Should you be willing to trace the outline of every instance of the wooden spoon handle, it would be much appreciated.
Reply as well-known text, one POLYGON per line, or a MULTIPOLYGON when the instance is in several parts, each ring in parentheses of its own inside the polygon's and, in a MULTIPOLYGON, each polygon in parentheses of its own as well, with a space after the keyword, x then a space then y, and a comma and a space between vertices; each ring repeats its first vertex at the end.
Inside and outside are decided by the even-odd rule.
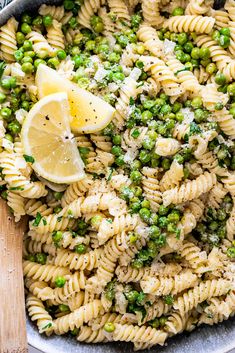
POLYGON ((27 220, 25 219, 15 225, 13 217, 9 213, 6 203, 0 198, 0 271, 0 353, 28 353, 27 345, 25 315, 24 291, 22 267, 22 250, 23 234, 25 230, 27 220))

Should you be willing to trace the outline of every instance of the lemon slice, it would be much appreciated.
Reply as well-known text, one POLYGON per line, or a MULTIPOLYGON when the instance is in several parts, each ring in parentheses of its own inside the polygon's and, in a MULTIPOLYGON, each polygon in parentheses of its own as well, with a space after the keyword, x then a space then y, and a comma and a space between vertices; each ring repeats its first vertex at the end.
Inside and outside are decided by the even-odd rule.
POLYGON ((33 161, 32 167, 38 175, 52 182, 61 184, 74 182, 84 178, 85 174, 83 169, 84 165, 77 149, 76 142, 70 129, 68 97, 66 93, 56 93, 45 97, 35 104, 28 114, 23 124, 22 131, 22 140, 25 154, 33 157, 33 161))
POLYGON ((109 124, 112 119, 115 109, 109 104, 102 99, 85 90, 80 88, 74 83, 62 77, 54 70, 42 64, 40 64, 37 70, 36 77, 36 86, 37 84, 39 99, 50 94, 60 92, 67 92, 70 108, 70 114, 72 117, 71 127, 72 131, 79 133, 93 133, 102 130, 109 124))

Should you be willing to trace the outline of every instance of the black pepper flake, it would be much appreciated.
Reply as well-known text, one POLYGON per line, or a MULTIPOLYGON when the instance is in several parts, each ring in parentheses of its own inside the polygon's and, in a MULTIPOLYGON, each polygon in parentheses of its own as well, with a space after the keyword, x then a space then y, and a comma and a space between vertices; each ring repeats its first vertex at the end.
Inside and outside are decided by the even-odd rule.
POLYGON ((48 115, 46 115, 45 119, 49 121, 50 119, 48 115))

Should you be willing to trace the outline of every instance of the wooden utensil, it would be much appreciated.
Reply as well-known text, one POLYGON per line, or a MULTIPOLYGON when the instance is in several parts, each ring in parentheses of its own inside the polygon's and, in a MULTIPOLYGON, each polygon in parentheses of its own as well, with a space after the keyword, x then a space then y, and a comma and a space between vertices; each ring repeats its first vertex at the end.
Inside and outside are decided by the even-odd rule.
POLYGON ((27 347, 26 326, 25 315, 24 292, 22 265, 22 252, 23 234, 26 229, 27 219, 23 219, 20 223, 14 223, 14 217, 9 212, 6 202, 0 199, 0 273, 0 353, 27 353, 28 351, 27 347))

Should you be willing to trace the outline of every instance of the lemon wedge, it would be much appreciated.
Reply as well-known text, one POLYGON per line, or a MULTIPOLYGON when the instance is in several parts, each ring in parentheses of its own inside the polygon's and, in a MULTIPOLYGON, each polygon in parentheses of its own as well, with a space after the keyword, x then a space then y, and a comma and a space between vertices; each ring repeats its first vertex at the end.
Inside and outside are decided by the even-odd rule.
POLYGON ((112 106, 100 98, 85 90, 80 88, 74 83, 62 77, 54 70, 45 65, 40 64, 37 70, 36 77, 36 83, 38 90, 38 95, 40 99, 50 94, 60 92, 67 92, 70 108, 70 115, 72 116, 72 120, 70 124, 72 131, 79 133, 92 133, 97 132, 105 128, 111 121, 115 110, 112 106))
POLYGON ((32 167, 38 175, 52 182, 60 184, 65 183, 71 183, 79 180, 85 177, 84 169, 84 165, 77 149, 76 142, 70 129, 70 122, 68 98, 66 93, 57 93, 46 96, 37 102, 29 112, 22 126, 22 140, 25 154, 32 157, 33 162, 32 167))

